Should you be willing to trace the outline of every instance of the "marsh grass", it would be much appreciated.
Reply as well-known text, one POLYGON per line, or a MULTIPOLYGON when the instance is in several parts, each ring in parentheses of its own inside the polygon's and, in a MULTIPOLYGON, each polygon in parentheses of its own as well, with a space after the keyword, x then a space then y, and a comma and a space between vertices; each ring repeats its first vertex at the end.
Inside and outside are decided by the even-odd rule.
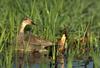
MULTIPOLYGON (((26 16, 30 18, 35 21, 37 25, 36 26, 32 26, 32 33, 36 35, 47 39, 51 41, 56 42, 57 38, 59 35, 59 30, 60 30, 66 27, 67 31, 68 29, 68 33, 69 41, 72 42, 74 37, 79 38, 79 37, 84 35, 86 26, 88 24, 90 24, 89 27, 90 32, 93 32, 90 38, 90 47, 96 46, 96 49, 94 53, 94 50, 91 50, 91 54, 92 54, 95 66, 97 65, 100 67, 98 63, 99 63, 98 61, 100 57, 98 55, 100 51, 100 18, 99 20, 100 14, 100 1, 98 0, 40 0, 14 0, 16 1, 10 0, 1 0, 0 3, 0 40, 0 68, 12 68, 13 66, 13 56, 15 51, 14 51, 16 44, 16 37, 18 33, 18 32, 22 19, 26 16), (98 53, 95 53, 96 52, 98 53)), ((73 57, 70 59, 69 57, 68 68, 72 68, 72 64, 73 57)), ((55 61, 55 48, 56 47, 52 48, 53 52, 53 58, 55 61)), ((80 51, 76 50, 75 53, 76 54, 80 51)), ((79 43, 77 46, 77 50, 79 47, 79 43)), ((70 52, 70 50, 68 54, 72 54, 70 52)), ((70 44, 67 45, 70 46, 70 44)))

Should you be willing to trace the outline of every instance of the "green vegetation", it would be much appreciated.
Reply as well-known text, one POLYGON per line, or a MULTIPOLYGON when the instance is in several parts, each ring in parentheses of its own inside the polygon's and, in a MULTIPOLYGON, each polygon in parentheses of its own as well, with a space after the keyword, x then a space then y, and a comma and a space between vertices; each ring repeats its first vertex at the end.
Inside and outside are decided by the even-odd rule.
MULTIPOLYGON (((32 30, 33 34, 47 39, 51 41, 55 42, 59 36, 59 31, 64 28, 65 28, 65 26, 68 31, 68 36, 70 43, 72 42, 74 38, 78 38, 84 35, 86 27, 89 23, 89 30, 91 34, 90 35, 90 46, 92 50, 91 51, 89 54, 93 57, 94 63, 96 67, 96 68, 100 67, 99 63, 100 57, 100 20, 100 0, 0 0, 0 68, 12 68, 13 64, 13 56, 15 52, 14 50, 14 46, 16 46, 16 39, 21 22, 23 18, 27 16, 36 22, 37 25, 36 26, 32 26, 32 30), (92 49, 95 45, 96 49, 94 53, 94 49, 92 49)), ((71 60, 72 62, 73 56, 70 61, 70 58, 69 60, 68 67, 72 67, 71 60)), ((76 52, 75 54, 79 52, 75 51, 76 52)), ((67 53, 70 54, 71 52, 67 53)), ((70 46, 69 44, 68 46, 70 46)))

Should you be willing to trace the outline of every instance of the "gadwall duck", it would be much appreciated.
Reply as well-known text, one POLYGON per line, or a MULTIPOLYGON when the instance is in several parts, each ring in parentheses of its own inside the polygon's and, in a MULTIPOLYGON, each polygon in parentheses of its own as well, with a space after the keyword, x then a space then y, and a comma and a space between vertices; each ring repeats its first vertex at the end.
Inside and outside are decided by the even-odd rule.
MULTIPOLYGON (((32 20, 28 18, 25 18, 22 22, 19 32, 17 39, 18 41, 18 46, 19 44, 18 49, 22 51, 23 51, 25 46, 26 46, 27 49, 26 50, 30 51, 35 49, 36 50, 40 51, 40 52, 46 47, 53 45, 53 43, 47 40, 45 40, 39 37, 32 35, 31 31, 29 34, 29 35, 26 36, 24 32, 25 27, 28 25, 32 25, 32 20)), ((33 24, 35 24, 34 22, 33 24)))
POLYGON ((41 59, 41 55, 42 57, 45 51, 47 55, 47 49, 46 51, 45 47, 51 46, 54 44, 52 42, 45 40, 33 35, 32 33, 29 33, 27 36, 24 32, 24 30, 27 25, 31 25, 36 23, 33 23, 31 19, 30 18, 26 18, 22 21, 21 25, 17 38, 17 54, 18 52, 17 57, 18 58, 17 62, 18 60, 17 65, 18 67, 16 68, 23 68, 24 67, 25 59, 24 60, 26 54, 29 58, 28 57, 29 64, 31 62, 36 63, 34 62, 39 63, 38 61, 41 59), (29 55, 27 55, 28 52, 29 55))

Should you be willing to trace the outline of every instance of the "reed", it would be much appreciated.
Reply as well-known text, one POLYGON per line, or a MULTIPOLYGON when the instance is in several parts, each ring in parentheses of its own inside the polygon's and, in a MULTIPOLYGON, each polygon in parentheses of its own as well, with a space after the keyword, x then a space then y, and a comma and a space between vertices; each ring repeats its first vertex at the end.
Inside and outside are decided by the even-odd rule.
MULTIPOLYGON (((89 29, 92 34, 90 36, 90 46, 91 50, 89 54, 92 56, 93 56, 95 66, 100 64, 97 63, 99 63, 97 57, 100 57, 99 55, 100 47, 100 10, 100 1, 98 0, 40 0, 14 0, 16 1, 10 0, 0 0, 0 37, 0 68, 13 68, 13 61, 15 50, 17 44, 16 42, 16 38, 18 34, 19 27, 23 18, 27 16, 28 17, 35 21, 37 26, 32 26, 32 33, 37 36, 42 37, 51 41, 56 42, 56 41, 59 36, 59 30, 65 28, 65 25, 67 28, 65 29, 68 29, 68 35, 69 37, 68 42, 68 46, 71 47, 71 44, 69 43, 72 43, 74 38, 76 38, 79 40, 80 37, 84 35, 85 31, 86 25, 89 24, 89 29), (95 46, 95 52, 94 50, 93 46, 94 48, 95 46)), ((79 54, 79 50, 80 42, 78 42, 76 50, 71 49, 73 50, 71 51, 70 49, 69 51, 67 54, 67 55, 72 53, 74 50, 75 54, 79 54)), ((55 45, 52 49, 53 53, 53 58, 55 61, 55 54, 56 50, 55 49, 55 45)), ((72 67, 71 61, 74 60, 69 58, 69 60, 68 67, 72 67)), ((45 65, 44 67, 46 67, 45 65)))

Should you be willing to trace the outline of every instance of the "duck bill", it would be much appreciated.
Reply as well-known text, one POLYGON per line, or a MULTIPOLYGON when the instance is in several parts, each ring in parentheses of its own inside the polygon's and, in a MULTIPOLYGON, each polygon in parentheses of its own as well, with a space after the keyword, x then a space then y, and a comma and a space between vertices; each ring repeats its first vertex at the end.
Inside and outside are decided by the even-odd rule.
POLYGON ((32 24, 35 25, 37 24, 32 21, 32 24))

